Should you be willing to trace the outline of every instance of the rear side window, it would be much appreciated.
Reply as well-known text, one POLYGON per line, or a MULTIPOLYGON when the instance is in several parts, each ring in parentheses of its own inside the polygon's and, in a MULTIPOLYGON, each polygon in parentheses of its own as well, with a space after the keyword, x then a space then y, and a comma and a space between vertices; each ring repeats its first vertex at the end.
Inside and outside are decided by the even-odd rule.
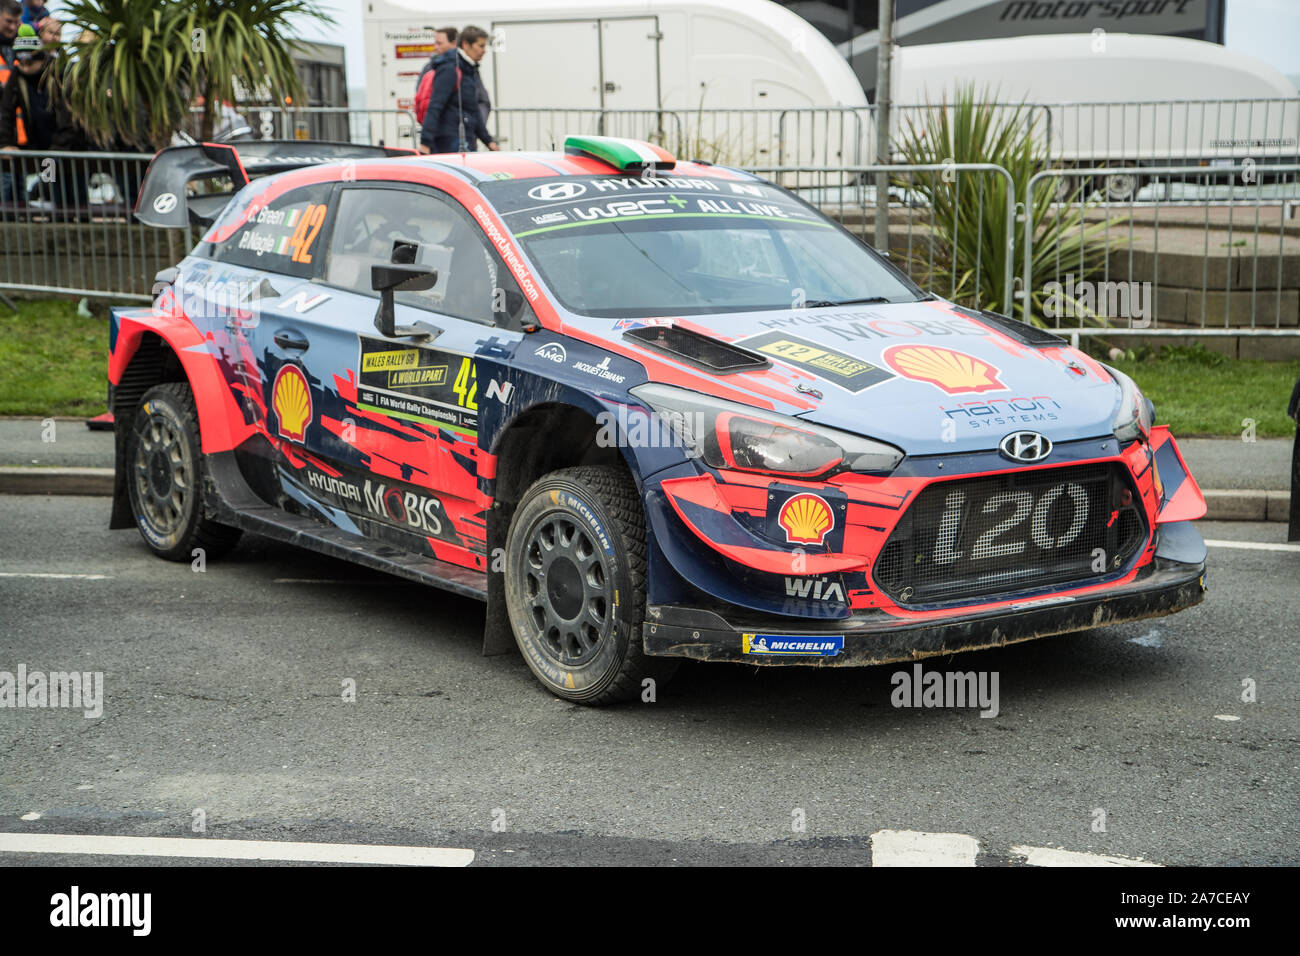
MULTIPOLYGON (((332 187, 329 183, 295 189, 267 202, 257 198, 249 205, 247 217, 227 239, 211 245, 210 257, 216 260, 238 266, 276 272, 300 278, 309 278, 316 275, 325 256, 326 240, 324 229, 332 187)), ((213 232, 220 234, 228 228, 227 222, 219 222, 213 232)))

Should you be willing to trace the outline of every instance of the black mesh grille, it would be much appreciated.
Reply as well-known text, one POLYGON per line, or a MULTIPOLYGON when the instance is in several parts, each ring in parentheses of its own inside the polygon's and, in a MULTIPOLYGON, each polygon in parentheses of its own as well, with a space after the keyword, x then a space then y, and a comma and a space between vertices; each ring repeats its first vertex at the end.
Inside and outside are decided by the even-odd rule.
POLYGON ((876 561, 874 576, 878 585, 898 603, 910 606, 991 598, 1108 576, 1123 568, 1146 540, 1146 523, 1129 482, 1118 466, 1100 464, 1011 473, 987 478, 960 479, 929 485, 909 508, 876 561))

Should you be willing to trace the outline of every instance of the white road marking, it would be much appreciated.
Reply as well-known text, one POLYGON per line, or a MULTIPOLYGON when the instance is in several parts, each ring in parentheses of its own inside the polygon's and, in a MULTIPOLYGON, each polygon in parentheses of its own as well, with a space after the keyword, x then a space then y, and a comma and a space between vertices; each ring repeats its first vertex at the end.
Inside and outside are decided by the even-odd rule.
POLYGON ((1026 865, 1049 867, 1157 867, 1161 865, 1142 860, 1049 848, 1012 846, 1012 855, 1024 857, 1026 865))
POLYGON ((872 867, 974 867, 979 845, 976 839, 965 834, 888 830, 882 830, 872 834, 872 867))
POLYGON ((1227 714, 1216 714, 1214 718, 1223 721, 1227 721, 1231 722, 1241 720, 1240 716, 1227 714))
POLYGON ((1292 552, 1300 552, 1300 544, 1252 542, 1248 541, 1220 540, 1207 540, 1203 543, 1210 547, 1237 548, 1237 549, 1258 550, 1292 552))
POLYGON ((42 815, 40 812, 32 811, 21 816, 20 819, 29 822, 41 819, 42 815))
POLYGON ((469 849, 425 847, 211 839, 5 833, 0 833, 0 852, 16 852, 185 858, 259 860, 453 867, 467 867, 474 859, 474 851, 469 849))
POLYGON ((34 578, 57 579, 105 580, 111 576, 100 574, 64 573, 36 572, 0 572, 0 578, 34 578))

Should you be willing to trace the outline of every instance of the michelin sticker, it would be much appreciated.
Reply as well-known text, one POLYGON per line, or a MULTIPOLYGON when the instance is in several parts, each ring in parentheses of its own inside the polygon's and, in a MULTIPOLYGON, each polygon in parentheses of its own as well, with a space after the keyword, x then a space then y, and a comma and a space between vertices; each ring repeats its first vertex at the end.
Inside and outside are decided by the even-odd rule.
POLYGON ((747 655, 762 656, 838 656, 843 649, 843 636, 811 638, 798 638, 786 636, 750 633, 743 633, 742 638, 742 652, 747 655))

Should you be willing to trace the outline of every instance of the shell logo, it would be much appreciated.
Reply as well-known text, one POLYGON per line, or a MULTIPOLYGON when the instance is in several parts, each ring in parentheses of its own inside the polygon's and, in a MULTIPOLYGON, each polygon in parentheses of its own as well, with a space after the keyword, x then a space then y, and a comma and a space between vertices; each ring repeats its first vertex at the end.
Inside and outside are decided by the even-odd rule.
POLYGON ((819 496, 809 493, 802 493, 789 498, 778 514, 778 523, 785 531, 788 543, 822 544, 826 536, 834 528, 834 517, 829 505, 819 496))
POLYGON ((305 430, 312 417, 312 403, 309 385, 303 372, 296 364, 284 364, 277 373, 272 387, 272 405, 277 415, 279 435, 301 443, 304 439, 305 430))
POLYGON ((882 360, 903 377, 933 384, 949 394, 975 393, 1006 388, 998 378, 998 369, 976 357, 946 348, 927 346, 902 345, 889 348, 883 353, 882 360))

